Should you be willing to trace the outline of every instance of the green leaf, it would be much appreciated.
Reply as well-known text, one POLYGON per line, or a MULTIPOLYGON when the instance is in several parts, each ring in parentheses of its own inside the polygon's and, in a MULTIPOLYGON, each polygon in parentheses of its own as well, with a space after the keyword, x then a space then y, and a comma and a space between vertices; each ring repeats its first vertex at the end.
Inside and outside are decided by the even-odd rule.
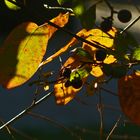
POLYGON ((66 0, 57 0, 57 2, 61 5, 62 5, 66 2, 68 1, 66 0))
POLYGON ((4 2, 8 9, 13 10, 17 10, 22 9, 20 7, 15 4, 13 4, 18 2, 16 0, 12 0, 14 3, 11 2, 7 0, 4 0, 4 2))
POLYGON ((89 74, 91 70, 91 68, 87 65, 86 65, 81 68, 77 69, 71 73, 70 77, 70 81, 72 81, 75 77, 79 78, 78 77, 81 79, 86 78, 89 74))
POLYGON ((140 47, 138 48, 136 48, 133 53, 132 55, 132 59, 135 60, 140 60, 140 47))
POLYGON ((121 54, 125 54, 128 49, 128 42, 126 36, 127 35, 121 34, 117 34, 114 40, 114 46, 116 55, 120 58, 120 54, 123 55, 121 54))
POLYGON ((85 3, 83 2, 85 1, 78 1, 73 8, 73 10, 75 14, 80 20, 81 24, 82 24, 83 28, 89 29, 93 28, 96 18, 96 4, 92 5, 91 7, 87 8, 85 3))
POLYGON ((130 45, 131 48, 135 48, 139 47, 139 43, 138 42, 134 36, 135 35, 131 35, 133 34, 129 32, 126 32, 126 39, 129 47, 130 45))
POLYGON ((80 60, 81 58, 81 62, 83 60, 85 62, 92 62, 93 60, 93 59, 89 52, 82 48, 83 47, 79 47, 74 49, 70 52, 72 52, 79 57, 80 60))
POLYGON ((89 29, 93 28, 94 24, 95 24, 96 16, 96 5, 94 5, 92 6, 83 12, 83 14, 79 17, 82 25, 83 27, 84 28, 89 29))
POLYGON ((104 64, 102 69, 105 74, 105 75, 110 76, 114 78, 120 78, 126 75, 127 70, 127 66, 116 64, 104 64))

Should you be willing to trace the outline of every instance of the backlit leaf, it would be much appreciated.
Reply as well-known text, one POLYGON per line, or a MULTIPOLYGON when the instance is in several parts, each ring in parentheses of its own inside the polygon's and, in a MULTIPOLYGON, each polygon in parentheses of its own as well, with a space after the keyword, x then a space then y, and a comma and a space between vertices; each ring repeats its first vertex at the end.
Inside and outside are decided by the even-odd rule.
MULTIPOLYGON (((14 4, 7 0, 4 0, 4 2, 8 9, 9 8, 11 10, 17 10, 22 9, 20 7, 15 4, 14 4)), ((12 0, 12 1, 16 3, 16 0, 12 0)))
POLYGON ((85 82, 87 77, 88 77, 90 69, 90 66, 89 65, 85 65, 84 67, 79 69, 79 71, 77 70, 76 72, 76 68, 78 68, 82 64, 78 58, 78 56, 74 55, 70 57, 69 57, 62 67, 66 68, 69 67, 72 71, 74 68, 75 72, 72 72, 71 76, 70 74, 70 79, 63 79, 59 80, 59 78, 60 78, 62 77, 58 77, 58 82, 57 81, 54 85, 54 90, 56 102, 57 104, 64 105, 71 101, 75 96, 77 92, 78 93, 81 89, 83 87, 81 87, 77 89, 72 87, 71 85, 67 86, 66 85, 67 80, 68 80, 72 81, 75 75, 75 74, 81 78, 83 83, 85 82))
MULTIPOLYGON (((0 73, 0 83, 5 87, 9 89, 21 85, 31 78, 37 70, 41 62, 46 51, 48 41, 57 29, 47 23, 43 24, 44 25, 39 26, 32 22, 28 22, 20 25, 15 28, 8 36, 4 42, 4 43, 1 49, 0 62, 0 68, 1 66, 0 73)), ((65 14, 60 14, 55 18, 50 21, 62 27, 68 22, 69 13, 65 14)))
POLYGON ((132 55, 132 59, 135 60, 140 60, 140 47, 138 48, 136 48, 133 53, 132 55))
MULTIPOLYGON (((59 56, 64 53, 71 47, 72 47, 79 42, 78 41, 77 39, 73 37, 67 44, 58 51, 49 57, 40 64, 40 68, 43 64, 44 65, 52 61, 59 56)), ((77 33, 78 36, 83 37, 85 35, 86 29, 83 29, 77 33)))
MULTIPOLYGON (((90 36, 85 39, 88 40, 92 42, 97 42, 99 44, 103 45, 107 48, 115 49, 113 47, 114 39, 109 36, 110 34, 113 38, 114 37, 116 33, 116 29, 115 28, 111 29, 108 33, 109 34, 104 33, 102 30, 98 29, 92 29, 87 32, 86 31, 86 36, 90 36)), ((96 50, 99 49, 95 47, 97 46, 92 46, 86 43, 83 43, 82 49, 83 48, 90 53, 90 55, 94 58, 92 59, 96 60, 95 57, 96 50)), ((91 74, 96 77, 104 76, 103 75, 103 73, 101 68, 100 67, 100 66, 93 65, 92 68, 91 74)), ((113 55, 108 55, 103 62, 107 64, 109 64, 113 63, 116 59, 113 55)))
POLYGON ((140 93, 139 95, 140 87, 140 72, 137 72, 127 76, 121 78, 118 82, 118 90, 120 103, 122 110, 127 117, 134 123, 138 125, 140 125, 140 110, 139 112, 140 104, 140 93))

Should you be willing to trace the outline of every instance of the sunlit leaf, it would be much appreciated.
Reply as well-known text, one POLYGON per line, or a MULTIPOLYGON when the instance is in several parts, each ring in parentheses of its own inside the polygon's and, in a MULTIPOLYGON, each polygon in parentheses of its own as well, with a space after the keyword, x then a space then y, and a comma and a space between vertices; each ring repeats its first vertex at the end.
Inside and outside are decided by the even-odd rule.
MULTIPOLYGON (((17 10, 22 9, 20 7, 13 3, 7 0, 4 0, 4 2, 8 9, 9 8, 11 10, 17 10)), ((14 2, 16 2, 16 0, 11 0, 14 2)))
MULTIPOLYGON (((95 29, 89 30, 90 31, 86 32, 86 36, 90 36, 85 39, 88 40, 92 42, 97 42, 99 44, 103 45, 107 48, 115 49, 113 47, 114 40, 112 39, 114 38, 112 38, 108 35, 109 33, 112 37, 114 37, 116 33, 116 29, 114 28, 108 32, 108 34, 107 34, 103 32, 101 32, 103 31, 99 29, 95 29)), ((93 58, 93 59, 97 60, 93 57, 95 57, 96 50, 99 49, 94 46, 92 46, 86 43, 83 43, 82 49, 83 48, 90 53, 90 54, 93 58)), ((100 67, 100 66, 93 65, 92 68, 91 74, 96 77, 104 76, 103 75, 103 73, 101 68, 100 67)), ((103 62, 107 64, 109 64, 113 63, 116 59, 113 55, 108 55, 103 62)))
POLYGON ((67 81, 62 80, 58 82, 54 85, 55 99, 56 97, 56 103, 60 105, 65 105, 69 102, 75 97, 76 93, 80 91, 80 89, 76 89, 71 86, 67 87, 65 87, 65 82, 67 81))
MULTIPOLYGON (((48 41, 56 30, 58 30, 56 28, 46 23, 41 26, 39 26, 32 22, 28 22, 22 24, 18 26, 9 34, 4 43, 1 49, 0 62, 0 68, 1 66, 0 73, 0 83, 5 87, 9 89, 21 85, 31 78, 37 70, 39 65, 41 62, 46 51, 48 41)), ((60 14, 60 15, 50 21, 62 27, 68 22, 68 14, 62 15, 64 14, 60 14)))
POLYGON ((136 48, 133 53, 132 55, 132 59, 135 60, 140 60, 140 47, 138 48, 136 48))
POLYGON ((92 68, 91 75, 93 75, 95 77, 100 77, 104 75, 103 71, 101 70, 100 66, 97 66, 93 65, 92 68))
POLYGON ((66 68, 68 67, 72 70, 73 70, 75 71, 71 73, 70 78, 71 79, 65 78, 61 80, 59 80, 59 78, 61 78, 62 77, 58 77, 58 82, 57 81, 54 85, 54 90, 56 101, 57 104, 64 105, 71 101, 75 96, 77 92, 78 93, 81 90, 82 86, 81 84, 81 87, 77 89, 72 86, 71 84, 69 85, 68 85, 65 83, 69 80, 71 83, 72 81, 75 77, 77 77, 81 79, 83 84, 84 84, 84 81, 85 83, 87 77, 88 77, 90 69, 90 65, 86 64, 88 65, 83 66, 83 67, 78 69, 79 65, 80 67, 82 63, 80 60, 77 55, 72 55, 74 56, 69 57, 62 67, 66 68))
POLYGON ((112 55, 108 55, 104 61, 102 61, 106 64, 110 64, 115 62, 116 60, 116 58, 112 55))
POLYGON ((84 49, 82 47, 78 47, 74 49, 71 51, 71 52, 78 56, 80 60, 80 61, 85 62, 93 62, 92 57, 89 52, 88 52, 84 49))
MULTIPOLYGON (((44 65, 52 61, 59 56, 64 53, 71 47, 72 47, 79 42, 78 41, 74 36, 67 44, 58 51, 49 57, 40 64, 40 66, 44 65)), ((84 29, 80 30, 77 34, 78 36, 83 37, 86 31, 87 30, 84 29)))
POLYGON ((140 72, 137 72, 127 76, 121 78, 118 82, 118 90, 120 103, 122 110, 127 117, 134 123, 138 125, 140 125, 140 110, 139 112, 140 104, 140 93, 139 95, 140 87, 140 72))

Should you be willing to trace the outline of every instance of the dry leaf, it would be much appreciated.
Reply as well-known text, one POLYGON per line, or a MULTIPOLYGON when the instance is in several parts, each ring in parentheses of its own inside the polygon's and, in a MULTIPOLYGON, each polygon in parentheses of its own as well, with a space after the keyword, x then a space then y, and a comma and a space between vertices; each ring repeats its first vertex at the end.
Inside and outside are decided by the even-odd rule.
POLYGON ((140 110, 139 112, 140 104, 140 73, 138 74, 139 73, 134 73, 131 75, 129 75, 121 78, 118 82, 118 90, 120 103, 122 110, 127 117, 134 123, 138 125, 140 125, 140 110))

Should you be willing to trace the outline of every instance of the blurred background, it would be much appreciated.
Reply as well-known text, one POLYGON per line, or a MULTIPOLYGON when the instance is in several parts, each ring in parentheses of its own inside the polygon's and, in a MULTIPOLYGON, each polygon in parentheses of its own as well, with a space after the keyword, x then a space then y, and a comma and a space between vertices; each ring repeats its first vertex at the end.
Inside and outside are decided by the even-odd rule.
MULTIPOLYGON (((49 97, 47 100, 35 107, 32 111, 37 114, 47 117, 48 121, 44 119, 41 119, 30 114, 27 114, 10 125, 12 134, 14 135, 17 134, 15 137, 17 140, 34 139, 38 140, 42 140, 49 139, 47 140, 64 139, 80 139, 79 136, 85 140, 99 139, 100 117, 97 105, 99 101, 98 94, 96 93, 92 96, 86 96, 86 90, 84 89, 79 93, 78 93, 75 99, 65 106, 60 106, 56 105, 55 101, 53 96, 49 97), (15 132, 19 130, 18 134, 15 132)), ((26 21, 31 21, 35 22, 40 25, 46 20, 51 19, 56 16, 57 16, 60 11, 56 10, 49 10, 43 7, 43 3, 46 3, 51 6, 60 6, 55 0, 27 0, 27 7, 21 9, 17 11, 11 10, 5 5, 5 1, 1 0, 0 5, 0 42, 2 43, 7 34, 15 27, 19 24, 26 21)), ((36 86, 29 87, 29 83, 38 78, 38 71, 28 82, 21 86, 15 89, 7 90, 0 86, 0 119, 6 122, 13 117, 29 106, 30 106, 34 98, 34 94, 36 89, 36 86)), ((116 122, 123 113, 121 111, 118 98, 104 91, 101 91, 102 97, 102 102, 105 106, 103 112, 104 127, 104 131, 106 135, 109 133, 116 122)), ((121 121, 113 134, 112 139, 127 139, 140 140, 140 127, 130 123, 131 122, 126 123, 123 121, 121 121)), ((48 45, 48 49, 46 53, 45 58, 51 55, 57 50, 62 47, 68 42, 71 37, 67 34, 59 30, 50 40, 48 45)), ((138 6, 140 9, 140 0, 132 0, 109 0, 112 5, 116 10, 123 9, 127 9, 131 11, 133 19, 140 15, 140 13, 137 8, 138 6)), ((101 22, 102 16, 108 16, 109 12, 110 12, 108 8, 104 3, 97 4, 97 18, 96 20, 97 24, 101 22)), ((69 23, 65 28, 69 30, 74 33, 78 32, 82 27, 79 22, 76 18, 72 17, 69 23)), ((53 70, 57 74, 61 66, 59 59, 55 60, 44 67, 44 71, 49 71, 53 70)), ((139 42, 140 30, 140 20, 128 30, 136 37, 139 42)), ((107 85, 103 87, 117 94, 117 79, 110 81, 107 85)), ((8 134, 7 129, 2 129, 4 130, 0 130, 0 139, 11 140, 12 136, 8 134)), ((116 17, 113 25, 123 29, 129 23, 125 24, 119 22, 116 17)), ((41 97, 50 91, 45 92, 41 88, 39 97, 41 97)), ((67 53, 62 56, 63 63, 68 57, 69 53, 67 53)), ((95 0, 93 0, 94 4, 95 0)))

